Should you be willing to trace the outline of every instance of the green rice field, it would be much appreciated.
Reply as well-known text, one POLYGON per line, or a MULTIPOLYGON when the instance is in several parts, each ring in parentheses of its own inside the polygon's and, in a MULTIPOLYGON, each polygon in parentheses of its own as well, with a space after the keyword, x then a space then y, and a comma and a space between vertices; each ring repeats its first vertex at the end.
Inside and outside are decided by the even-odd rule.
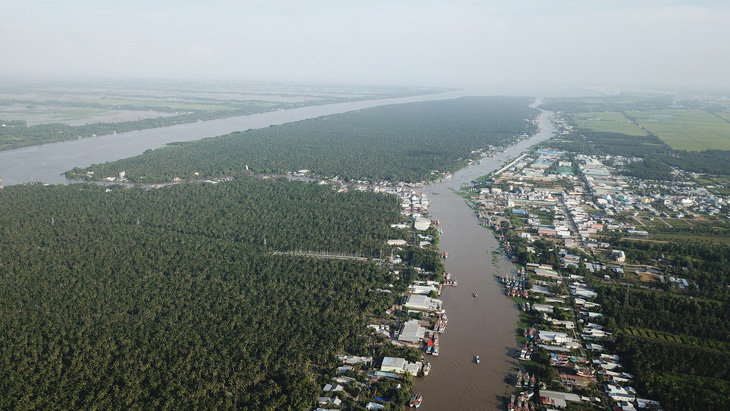
POLYGON ((620 112, 605 111, 603 112, 595 112, 575 113, 574 119, 578 127, 585 128, 598 132, 609 132, 620 133, 629 135, 642 136, 648 134, 620 112))
POLYGON ((134 110, 107 108, 77 107, 68 107, 49 105, 36 105, 30 106, 16 104, 0 106, 0 119, 7 120, 24 120, 30 126, 51 123, 62 123, 74 126, 99 122, 113 122, 142 120, 142 119, 173 116, 175 114, 148 110, 134 110))
POLYGON ((708 150, 730 150, 730 123, 723 117, 727 114, 714 115, 705 111, 696 109, 665 109, 649 111, 631 111, 627 113, 647 130, 654 134, 671 147, 675 149, 695 151, 708 150))

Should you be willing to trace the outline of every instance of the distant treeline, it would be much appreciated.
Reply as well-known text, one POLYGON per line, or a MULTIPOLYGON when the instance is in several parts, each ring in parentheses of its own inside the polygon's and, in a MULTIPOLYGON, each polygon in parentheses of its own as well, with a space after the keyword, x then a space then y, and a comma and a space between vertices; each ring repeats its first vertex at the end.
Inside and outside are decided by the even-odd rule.
POLYGON ((115 110, 144 111, 154 111, 166 113, 181 113, 173 116, 118 122, 99 122, 76 126, 72 126, 62 123, 50 123, 30 126, 23 120, 0 120, 6 126, 0 128, 0 151, 27 146, 112 134, 145 129, 163 127, 229 117, 242 116, 282 109, 290 109, 305 106, 331 104, 372 99, 384 99, 429 94, 447 91, 447 89, 416 89, 402 88, 391 92, 379 91, 374 94, 350 98, 340 97, 322 98, 289 103, 255 100, 239 100, 187 97, 178 103, 183 105, 190 103, 201 105, 225 106, 225 109, 189 109, 181 107, 158 105, 108 104, 80 101, 54 101, 13 100, 5 99, 0 101, 0 105, 21 104, 34 106, 45 105, 68 107, 80 107, 115 110))
POLYGON ((172 181, 176 177, 186 179, 255 173, 284 173, 305 169, 318 176, 339 177, 346 181, 353 180, 418 182, 438 178, 441 173, 454 171, 464 166, 465 160, 480 158, 476 150, 507 144, 523 133, 532 134, 537 130, 533 120, 538 111, 529 107, 530 98, 491 97, 487 98, 468 98, 387 106, 243 132, 163 148, 132 158, 70 171, 67 175, 73 178, 86 178, 88 171, 93 171, 93 178, 99 179, 125 171, 128 179, 134 182, 172 181))
POLYGON ((645 96, 623 95, 613 96, 587 97, 581 97, 569 98, 565 97, 555 98, 547 98, 539 107, 549 111, 576 112, 613 111, 636 110, 652 110, 664 108, 671 106, 675 101, 673 96, 668 94, 662 95, 645 96))
MULTIPOLYGON (((281 106, 277 104, 268 104, 266 105, 253 105, 244 109, 220 110, 213 111, 197 110, 188 110, 183 114, 166 117, 157 117, 139 120, 116 122, 101 122, 75 126, 62 123, 51 123, 28 126, 26 122, 21 120, 0 120, 6 127, 0 127, 0 150, 4 150, 21 147, 111 134, 153 128, 163 127, 227 117, 240 116, 275 110, 281 106)), ((155 110, 165 111, 156 106, 155 110)))

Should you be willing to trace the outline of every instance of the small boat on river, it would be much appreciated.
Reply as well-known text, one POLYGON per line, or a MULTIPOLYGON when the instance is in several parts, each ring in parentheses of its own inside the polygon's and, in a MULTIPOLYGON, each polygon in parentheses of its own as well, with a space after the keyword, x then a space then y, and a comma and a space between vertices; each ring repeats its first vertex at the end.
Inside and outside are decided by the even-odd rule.
POLYGON ((421 404, 422 400, 422 398, 421 394, 414 394, 411 398, 409 405, 411 407, 419 408, 421 404))
POLYGON ((476 364, 479 364, 480 362, 480 358, 477 354, 477 356, 475 356, 475 360, 476 364))
POLYGON ((422 368, 422 372, 423 376, 427 376, 428 375, 430 371, 432 366, 430 362, 426 362, 422 368))

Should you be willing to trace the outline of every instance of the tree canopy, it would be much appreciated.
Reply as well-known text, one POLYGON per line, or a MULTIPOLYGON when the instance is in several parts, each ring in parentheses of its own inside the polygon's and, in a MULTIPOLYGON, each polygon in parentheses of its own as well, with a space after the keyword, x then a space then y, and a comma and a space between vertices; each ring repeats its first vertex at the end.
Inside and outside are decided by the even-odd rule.
POLYGON ((0 191, 0 377, 0 408, 164 408, 173 409, 198 408, 300 409, 309 407, 319 391, 310 378, 309 365, 327 362, 336 353, 363 346, 356 341, 363 332, 368 314, 393 302, 368 291, 393 281, 384 269, 372 263, 325 260, 276 255, 271 251, 295 248, 374 252, 385 244, 392 223, 399 220, 399 205, 393 197, 360 192, 338 193, 330 187, 302 183, 243 179, 223 184, 187 184, 152 190, 82 185, 44 187, 40 185, 12 186, 0 191))
POLYGON ((93 179, 116 176, 123 170, 129 180, 135 182, 151 182, 172 181, 176 178, 191 179, 245 174, 249 172, 281 174, 306 169, 316 175, 330 177, 338 176, 346 181, 352 180, 417 182, 439 178, 443 173, 452 172, 464 166, 467 159, 479 159, 479 150, 506 144, 524 133, 533 134, 537 128, 531 120, 538 111, 529 107, 530 99, 509 97, 474 97, 451 100, 393 105, 329 116, 191 142, 172 145, 132 158, 70 171, 66 175, 73 178, 89 178, 87 171, 93 171, 93 179))

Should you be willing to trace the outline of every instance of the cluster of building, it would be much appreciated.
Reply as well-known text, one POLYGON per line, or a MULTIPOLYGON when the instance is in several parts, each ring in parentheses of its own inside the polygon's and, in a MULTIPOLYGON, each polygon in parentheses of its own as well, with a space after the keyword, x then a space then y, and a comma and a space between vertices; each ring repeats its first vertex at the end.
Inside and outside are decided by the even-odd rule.
MULTIPOLYGON (((410 223, 404 223, 392 224, 391 227, 406 230, 413 229, 417 234, 413 237, 418 247, 430 247, 435 239, 431 236, 419 233, 426 231, 434 225, 438 225, 438 222, 434 222, 426 216, 428 212, 429 201, 426 194, 408 189, 396 188, 388 188, 389 192, 398 196, 402 207, 401 214, 410 220, 410 223)), ((396 246, 400 247, 408 245, 409 241, 404 238, 388 239, 387 245, 396 246)), ((411 231, 402 231, 406 234, 411 234, 411 231)))
MULTIPOLYGON (((475 181, 472 191, 478 194, 472 200, 483 223, 500 231, 500 223, 507 221, 512 225, 516 218, 524 224, 516 229, 529 243, 540 238, 547 239, 565 248, 560 253, 564 267, 585 265, 591 272, 609 268, 605 263, 585 260, 567 249, 604 254, 611 262, 611 268, 620 273, 626 265, 626 252, 611 248, 609 244, 596 241, 591 237, 606 230, 621 230, 643 235, 634 224, 620 223, 612 217, 618 213, 634 209, 636 196, 630 193, 631 184, 618 175, 599 158, 583 156, 572 157, 575 162, 566 160, 563 151, 541 150, 534 154, 521 156, 496 173, 492 181, 475 181)), ((550 355, 550 365, 557 371, 555 381, 541 381, 540 398, 535 400, 547 408, 564 408, 571 402, 603 403, 601 396, 586 397, 569 392, 552 391, 545 388, 558 385, 570 390, 598 385, 599 376, 603 382, 599 386, 605 397, 610 398, 615 408, 623 410, 646 407, 659 408, 659 403, 638 398, 631 384, 632 376, 623 371, 616 357, 606 352, 602 342, 613 337, 597 320, 601 318, 600 307, 594 300, 598 297, 596 290, 586 285, 581 276, 575 275, 564 277, 556 267, 544 264, 529 264, 519 269, 516 277, 501 279, 507 295, 528 299, 520 308, 534 314, 540 322, 524 331, 526 341, 518 351, 520 360, 530 360, 536 350, 546 350, 550 355)), ((524 405, 513 395, 508 406, 511 410, 524 405)), ((524 382, 520 385, 518 373, 518 388, 524 389, 524 382)), ((510 252, 510 244, 504 246, 510 252)))
MULTIPOLYGON (((373 367, 374 361, 372 357, 366 357, 341 355, 337 357, 342 363, 337 369, 337 375, 331 379, 332 382, 324 385, 321 390, 325 395, 318 397, 317 401, 318 407, 314 411, 334 411, 340 409, 343 402, 341 398, 346 386, 352 387, 353 384, 359 384, 359 388, 363 389, 382 378, 400 380, 405 373, 416 375, 423 365, 421 362, 411 363, 402 358, 384 357, 380 362, 379 367, 373 367), (363 372, 367 372, 368 382, 359 382, 356 378, 345 375, 354 371, 356 367, 367 367, 363 372)), ((381 410, 386 407, 381 403, 370 401, 364 407, 369 410, 381 410)))
MULTIPOLYGON (((444 285, 456 286, 457 282, 450 274, 444 273, 443 282, 436 281, 435 275, 424 270, 420 267, 411 267, 417 272, 420 279, 412 281, 403 295, 398 295, 392 308, 386 311, 392 318, 367 326, 390 344, 425 350, 421 361, 412 362, 400 357, 386 357, 374 360, 368 357, 341 356, 342 365, 337 368, 338 376, 322 388, 324 395, 317 399, 322 411, 328 407, 340 407, 341 402, 330 393, 341 391, 344 386, 350 387, 354 384, 360 384, 364 388, 382 379, 393 380, 403 382, 404 375, 419 376, 427 376, 431 369, 431 363, 425 359, 428 355, 439 356, 439 335, 444 332, 448 322, 442 302, 438 297, 444 285), (367 374, 367 382, 358 382, 355 378, 344 375, 358 370, 359 380, 367 374), (355 364, 367 366, 369 370, 365 371, 355 364)), ((408 246, 423 248, 430 248, 439 231, 437 228, 439 223, 428 218, 429 201, 427 195, 406 187, 359 186, 355 189, 383 192, 399 196, 402 208, 401 214, 406 222, 395 224, 391 226, 403 233, 403 237, 388 240, 388 244, 396 250, 408 246)), ((404 263, 399 255, 393 255, 386 261, 395 276, 399 276, 404 263)), ((383 400, 376 398, 376 402, 371 401, 366 405, 365 409, 384 409, 383 400)), ((386 288, 375 291, 390 293, 391 289, 386 288)), ((446 258, 448 254, 442 253, 441 257, 446 258)))
POLYGON ((489 213, 500 213, 509 209, 514 214, 524 215, 531 232, 525 232, 532 238, 546 237, 565 241, 567 247, 591 248, 590 236, 606 231, 620 231, 633 236, 647 236, 650 232, 644 228, 646 221, 652 221, 656 218, 669 227, 673 225, 664 218, 696 218, 703 215, 707 218, 730 218, 729 208, 730 196, 712 193, 709 188, 725 188, 712 186, 703 187, 696 182, 698 175, 675 170, 676 181, 664 183, 623 176, 612 165, 620 165, 643 160, 634 158, 629 159, 618 156, 590 156, 579 154, 572 156, 572 162, 564 151, 541 149, 532 154, 522 155, 494 174, 491 181, 475 181, 472 190, 478 194, 472 200, 480 209, 480 217, 489 220, 489 213), (542 221, 531 211, 536 209, 553 214, 553 221, 542 221), (631 215, 633 220, 619 222, 618 215, 631 215))
MULTIPOLYGON (((501 278, 508 295, 515 283, 531 284, 532 299, 521 305, 522 309, 533 313, 541 321, 525 330, 523 334, 527 341, 521 349, 519 360, 530 360, 533 352, 538 349, 547 351, 550 356, 550 364, 556 371, 557 376, 553 382, 542 381, 539 402, 548 409, 565 407, 571 402, 603 403, 602 398, 582 396, 569 392, 547 390, 547 386, 556 383, 570 390, 598 384, 598 375, 603 382, 600 386, 605 396, 611 399, 614 409, 628 411, 636 407, 658 409, 660 404, 655 401, 639 398, 636 391, 631 386, 633 376, 623 371, 618 355, 606 353, 600 342, 613 338, 611 334, 595 321, 602 316, 599 305, 593 301, 598 295, 596 291, 585 284, 581 276, 573 275, 564 278, 554 267, 543 264, 530 264, 523 269, 519 269, 517 279, 501 278), (569 296, 550 292, 549 289, 567 289, 575 302, 573 306, 568 305, 569 296), (562 313, 559 317, 568 319, 554 318, 558 313, 562 313), (573 317, 573 311, 579 314, 573 317), (567 287, 560 287, 563 282, 567 287)), ((524 377, 521 370, 517 375, 517 389, 524 389, 524 377)), ((518 409, 519 403, 514 395, 509 402, 508 409, 518 409)))
MULTIPOLYGON (((574 155, 571 161, 565 160, 567 153, 551 150, 538 150, 537 154, 520 156, 494 175, 490 181, 474 181, 470 191, 475 192, 472 201, 483 224, 498 229, 506 221, 512 225, 517 217, 523 224, 512 229, 528 242, 527 251, 535 251, 528 245, 537 239, 547 239, 567 249, 575 249, 585 254, 599 255, 612 262, 610 266, 596 261, 582 261, 591 272, 610 268, 617 274, 622 274, 625 268, 636 274, 644 281, 675 285, 679 288, 689 288, 689 281, 675 274, 667 277, 656 267, 626 267, 626 253, 621 250, 611 249, 610 245, 595 238, 609 231, 619 231, 631 237, 649 237, 648 224, 656 218, 658 223, 671 227, 673 223, 664 219, 693 217, 704 211, 709 217, 727 209, 728 199, 723 196, 712 194, 705 188, 696 186, 691 179, 672 185, 645 182, 619 175, 616 169, 606 164, 623 164, 629 160, 619 157, 574 155), (545 169, 546 176, 536 178, 525 168, 545 169), (570 167, 577 175, 555 173, 561 167, 570 167), (548 168, 543 167, 547 161, 554 161, 548 168), (539 159, 538 167, 530 166, 539 159)), ((564 266, 579 266, 582 258, 572 252, 563 251, 564 266)), ((679 178, 689 177, 680 171, 675 171, 679 178)), ((505 249, 511 253, 511 244, 505 244, 505 249)))

